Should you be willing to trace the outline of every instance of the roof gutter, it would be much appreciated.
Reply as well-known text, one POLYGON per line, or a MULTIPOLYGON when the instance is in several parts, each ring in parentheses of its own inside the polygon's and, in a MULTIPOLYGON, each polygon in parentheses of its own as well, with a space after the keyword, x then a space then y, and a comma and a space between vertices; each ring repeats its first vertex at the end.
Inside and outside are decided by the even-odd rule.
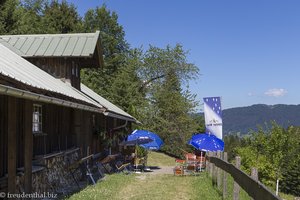
POLYGON ((104 114, 104 115, 109 117, 116 118, 127 121, 129 121, 139 124, 141 124, 141 122, 140 122, 134 118, 127 117, 119 114, 115 114, 115 113, 108 111, 106 111, 102 113, 104 114))
POLYGON ((8 95, 9 96, 13 96, 19 98, 27 99, 35 101, 37 101, 54 104, 67 107, 84 110, 92 112, 102 113, 105 111, 102 109, 98 108, 68 101, 57 98, 47 96, 23 90, 17 89, 9 86, 1 85, 0 83, 0 94, 8 95))

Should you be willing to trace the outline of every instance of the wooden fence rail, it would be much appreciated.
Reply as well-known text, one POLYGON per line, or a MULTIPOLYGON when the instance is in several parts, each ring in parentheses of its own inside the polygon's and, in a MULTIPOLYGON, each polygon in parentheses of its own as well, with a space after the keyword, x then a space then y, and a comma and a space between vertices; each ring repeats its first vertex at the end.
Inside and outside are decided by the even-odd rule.
POLYGON ((245 173, 232 164, 231 164, 226 161, 222 160, 222 156, 220 156, 216 157, 215 154, 210 153, 207 157, 207 160, 214 165, 219 168, 230 174, 233 178, 236 183, 247 192, 249 196, 256 200, 264 199, 265 200, 280 200, 282 199, 278 196, 277 196, 272 192, 265 186, 257 180, 256 180, 245 173))

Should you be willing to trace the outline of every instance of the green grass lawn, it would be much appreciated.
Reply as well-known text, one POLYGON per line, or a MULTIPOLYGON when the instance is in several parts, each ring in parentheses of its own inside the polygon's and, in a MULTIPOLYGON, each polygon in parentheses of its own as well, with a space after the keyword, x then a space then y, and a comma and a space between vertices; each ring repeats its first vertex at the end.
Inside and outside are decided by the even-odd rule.
MULTIPOLYGON (((105 180, 99 182, 94 186, 89 186, 83 190, 67 198, 71 200, 84 199, 107 199, 114 200, 123 199, 121 200, 131 199, 135 200, 142 199, 156 200, 192 199, 207 200, 205 199, 217 200, 221 199, 221 197, 217 190, 212 187, 210 178, 207 177, 206 173, 203 173, 198 176, 186 176, 182 177, 171 175, 151 175, 146 173, 142 174, 131 174, 127 175, 120 173, 121 174, 106 175, 105 180)), ((175 166, 175 159, 164 154, 156 152, 150 152, 148 155, 148 166, 175 166)))
POLYGON ((162 153, 149 151, 148 154, 147 165, 150 166, 175 166, 175 158, 173 158, 162 153))
POLYGON ((205 199, 218 200, 221 198, 217 191, 211 186, 211 182, 204 173, 199 176, 189 176, 181 177, 170 175, 128 174, 130 175, 120 174, 107 175, 105 180, 98 183, 94 186, 90 186, 80 192, 69 197, 70 200, 85 199, 111 199, 115 200, 119 199, 126 200, 137 200, 142 199, 157 200, 166 199, 164 200, 185 199, 200 199, 207 200, 205 199))
MULTIPOLYGON (((212 186, 212 180, 205 171, 196 176, 178 176, 162 174, 152 175, 148 173, 136 174, 121 174, 106 175, 105 179, 99 182, 94 186, 89 186, 83 190, 67 198, 71 200, 92 199, 99 200, 97 199, 122 200, 141 200, 139 199, 148 200, 175 200, 179 199, 200 200, 218 200, 222 199, 222 194, 218 189, 212 186)), ((148 156, 148 166, 175 166, 175 159, 161 153, 151 152, 148 156)), ((228 195, 226 199, 232 199, 233 184, 233 180, 229 175, 228 180, 228 195)), ((240 197, 241 200, 250 200, 250 198, 245 191, 241 190, 240 197)), ((289 197, 284 199, 290 199, 289 197)))

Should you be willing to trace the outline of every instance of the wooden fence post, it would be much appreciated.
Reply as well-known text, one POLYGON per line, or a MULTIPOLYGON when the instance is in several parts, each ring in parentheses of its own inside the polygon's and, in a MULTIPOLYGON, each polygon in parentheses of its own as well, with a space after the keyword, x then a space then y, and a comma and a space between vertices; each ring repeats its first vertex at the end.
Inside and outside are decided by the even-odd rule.
MULTIPOLYGON (((221 190, 222 180, 222 171, 218 166, 217 168, 217 187, 221 192, 222 188, 221 190)), ((218 151, 217 153, 217 157, 220 159, 222 159, 222 152, 218 151)))
MULTIPOLYGON (((213 162, 212 167, 212 180, 213 186, 216 186, 217 184, 217 168, 215 164, 213 162)), ((213 157, 216 157, 217 155, 217 153, 215 152, 213 152, 213 157)))
POLYGON ((206 166, 205 169, 207 172, 208 175, 210 171, 210 163, 208 159, 206 158, 210 156, 210 153, 208 152, 207 151, 206 156, 205 163, 206 161, 205 166, 206 166))
MULTIPOLYGON (((214 165, 211 161, 209 164, 210 166, 209 167, 210 171, 209 172, 211 177, 213 177, 213 167, 214 165)), ((213 152, 209 152, 210 157, 213 157, 213 152)))
MULTIPOLYGON (((224 170, 223 175, 223 199, 226 199, 227 195, 227 183, 228 185, 227 180, 227 174, 224 170)), ((228 161, 227 152, 224 152, 223 155, 223 159, 226 163, 228 161)))
MULTIPOLYGON (((254 180, 258 181, 258 170, 256 168, 252 167, 251 170, 251 176, 254 180)), ((253 199, 252 197, 251 199, 253 199)))
MULTIPOLYGON (((233 196, 233 200, 239 200, 239 198, 240 186, 234 181, 233 196)), ((237 156, 236 158, 236 162, 235 164, 236 168, 240 169, 241 157, 237 156)))

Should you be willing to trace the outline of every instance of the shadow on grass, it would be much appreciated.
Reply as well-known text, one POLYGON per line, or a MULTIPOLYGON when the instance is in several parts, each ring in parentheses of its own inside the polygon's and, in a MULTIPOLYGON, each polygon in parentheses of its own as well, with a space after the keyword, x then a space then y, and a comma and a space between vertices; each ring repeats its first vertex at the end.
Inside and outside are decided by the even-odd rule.
POLYGON ((160 167, 156 166, 146 166, 152 170, 157 170, 162 169, 160 167))

